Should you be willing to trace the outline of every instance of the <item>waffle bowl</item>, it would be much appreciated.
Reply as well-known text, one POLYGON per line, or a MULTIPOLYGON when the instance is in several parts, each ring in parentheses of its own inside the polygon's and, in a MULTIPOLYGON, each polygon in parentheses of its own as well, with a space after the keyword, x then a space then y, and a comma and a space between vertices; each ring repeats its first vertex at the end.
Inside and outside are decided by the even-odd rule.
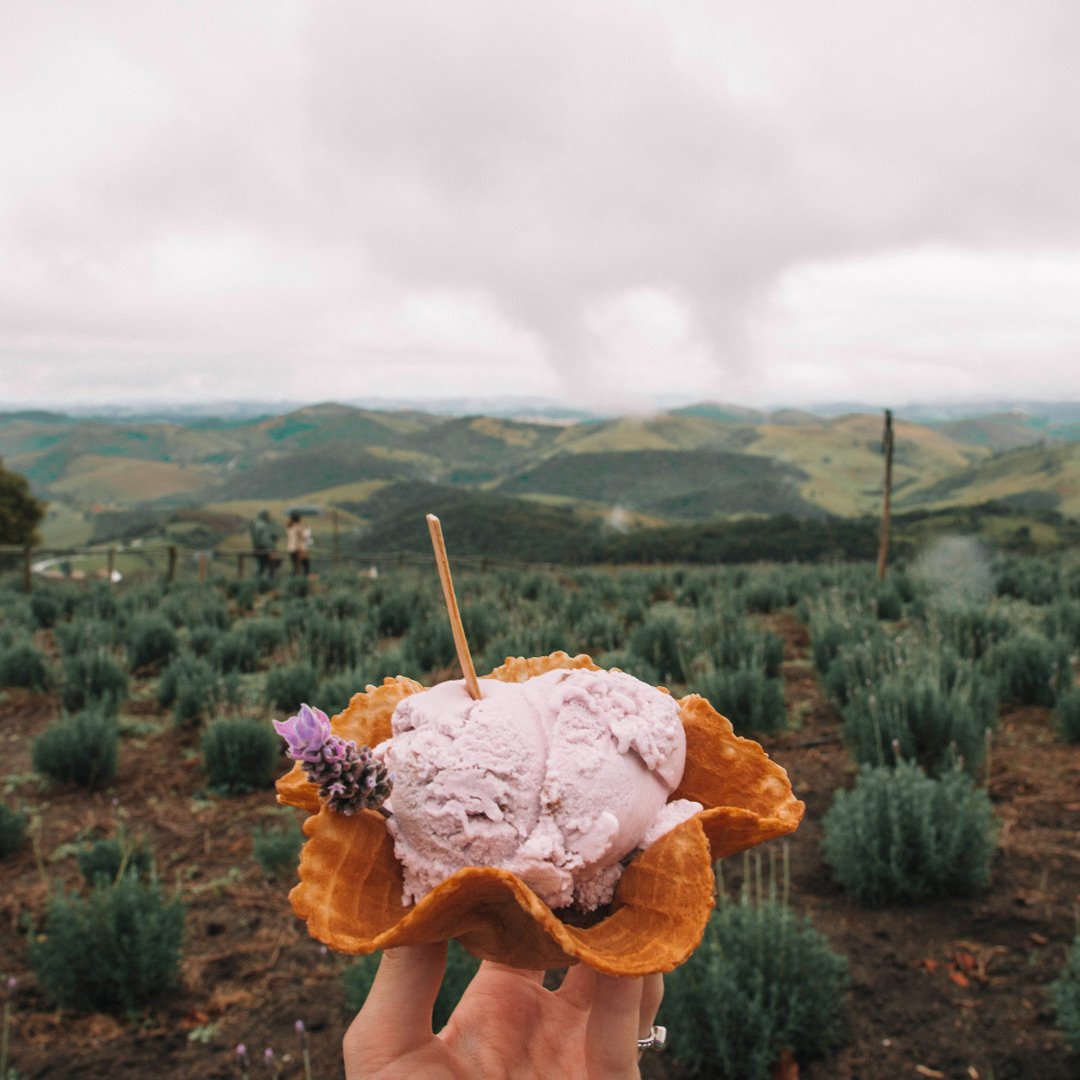
MULTIPOLYGON (((755 742, 735 736, 731 723, 696 694, 679 701, 687 743, 684 779, 670 798, 699 801, 704 809, 657 840, 627 865, 606 915, 587 928, 568 924, 510 871, 488 867, 468 867, 458 871, 412 906, 402 905, 403 877, 382 814, 369 809, 347 817, 325 806, 298 762, 277 784, 278 802, 308 811, 297 886, 290 893, 291 904, 313 937, 339 952, 355 954, 455 938, 476 957, 538 971, 583 962, 603 973, 626 977, 669 971, 681 964, 699 944, 714 903, 713 862, 795 830, 805 808, 794 796, 786 774, 755 742)), ((426 688, 400 675, 353 697, 347 709, 330 721, 335 735, 373 746, 390 737, 393 709, 402 698, 426 688)), ((601 669, 587 656, 557 652, 547 657, 509 659, 487 677, 517 683, 558 668, 601 669)))

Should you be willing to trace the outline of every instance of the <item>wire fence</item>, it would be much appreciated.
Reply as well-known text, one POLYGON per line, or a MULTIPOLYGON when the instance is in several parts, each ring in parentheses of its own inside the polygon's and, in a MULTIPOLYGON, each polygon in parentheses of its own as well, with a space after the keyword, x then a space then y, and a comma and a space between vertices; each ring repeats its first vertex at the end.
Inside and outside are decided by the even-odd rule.
MULTIPOLYGON (((166 581, 232 579, 266 575, 280 579, 295 573, 287 553, 274 552, 270 560, 251 549, 221 548, 195 550, 174 544, 149 543, 129 545, 60 547, 0 545, 0 577, 21 579, 23 590, 31 593, 35 583, 59 580, 129 582, 163 577, 166 581)), ((313 551, 309 557, 311 575, 339 572, 373 576, 396 570, 416 569, 436 571, 433 555, 413 552, 391 552, 364 554, 313 551)), ((508 561, 484 556, 454 556, 453 569, 468 573, 485 573, 497 570, 525 571, 555 569, 554 565, 508 561)))

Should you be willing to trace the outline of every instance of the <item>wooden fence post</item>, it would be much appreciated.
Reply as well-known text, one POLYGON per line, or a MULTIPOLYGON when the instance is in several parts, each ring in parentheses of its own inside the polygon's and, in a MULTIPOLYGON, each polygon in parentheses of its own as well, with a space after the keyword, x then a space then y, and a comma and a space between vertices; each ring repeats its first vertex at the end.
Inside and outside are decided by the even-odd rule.
POLYGON ((169 545, 168 550, 167 582, 172 582, 175 578, 177 559, 177 548, 173 545, 169 545))
POLYGON ((244 569, 245 557, 243 551, 237 554, 237 580, 243 579, 244 573, 244 569))
POLYGON ((25 593, 30 594, 32 590, 32 549, 30 544, 25 545, 24 560, 24 589, 25 593))
POLYGON ((201 551, 198 556, 198 579, 200 583, 205 583, 207 576, 207 569, 208 559, 206 551, 201 551))
POLYGON ((881 535, 877 571, 878 580, 885 579, 891 523, 891 478, 893 451, 893 418, 891 410, 885 409, 885 426, 883 436, 883 448, 885 455, 884 496, 883 505, 881 535))

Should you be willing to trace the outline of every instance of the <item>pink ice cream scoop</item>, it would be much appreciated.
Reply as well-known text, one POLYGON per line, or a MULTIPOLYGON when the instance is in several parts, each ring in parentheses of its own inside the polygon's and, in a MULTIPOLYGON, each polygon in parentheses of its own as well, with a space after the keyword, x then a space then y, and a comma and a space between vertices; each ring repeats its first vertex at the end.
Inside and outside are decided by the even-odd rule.
POLYGON ((670 696, 622 672, 559 669, 516 684, 482 679, 482 700, 473 700, 459 680, 402 699, 392 717, 393 737, 376 749, 394 778, 387 825, 404 869, 404 903, 413 902, 465 866, 498 866, 516 873, 552 909, 574 904, 586 912, 610 902, 626 858, 701 809, 700 804, 684 800, 666 802, 681 780, 686 750, 679 706, 670 696))

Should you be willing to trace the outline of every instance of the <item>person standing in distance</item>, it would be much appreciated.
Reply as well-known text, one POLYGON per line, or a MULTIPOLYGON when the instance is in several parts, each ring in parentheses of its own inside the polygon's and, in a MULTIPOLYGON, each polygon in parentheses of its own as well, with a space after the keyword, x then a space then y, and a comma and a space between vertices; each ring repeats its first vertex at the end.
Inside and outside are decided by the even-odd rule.
POLYGON ((286 544, 292 565, 292 571, 294 576, 302 574, 307 577, 310 573, 310 559, 308 549, 310 532, 304 525, 299 513, 293 512, 290 516, 286 531, 286 544))
POLYGON ((273 579, 277 570, 278 558, 274 550, 278 539, 278 532, 267 508, 260 510, 256 518, 250 525, 250 538, 257 565, 255 577, 259 578, 265 575, 273 579))

